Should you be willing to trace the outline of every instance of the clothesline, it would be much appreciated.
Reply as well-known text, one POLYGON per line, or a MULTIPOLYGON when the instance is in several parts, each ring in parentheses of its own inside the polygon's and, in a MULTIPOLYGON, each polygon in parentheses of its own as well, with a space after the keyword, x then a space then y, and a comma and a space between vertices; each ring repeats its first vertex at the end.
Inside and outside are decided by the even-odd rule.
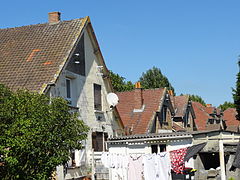
POLYGON ((185 162, 187 161, 201 150, 207 143, 200 143, 202 144, 195 145, 188 147, 178 149, 167 152, 163 152, 155 154, 133 153, 128 154, 110 153, 107 152, 103 153, 101 159, 104 166, 108 168, 112 169, 114 175, 113 180, 117 179, 128 180, 137 180, 142 179, 142 176, 144 176, 145 180, 158 180, 162 179, 171 180, 171 170, 177 174, 183 174, 185 170, 185 162))

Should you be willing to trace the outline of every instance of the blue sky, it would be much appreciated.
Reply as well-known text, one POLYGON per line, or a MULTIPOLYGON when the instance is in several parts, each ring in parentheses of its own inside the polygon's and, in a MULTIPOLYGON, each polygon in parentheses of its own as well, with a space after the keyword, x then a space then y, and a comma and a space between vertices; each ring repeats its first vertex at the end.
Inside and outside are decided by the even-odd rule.
POLYGON ((76 0, 52 0, 30 1, 31 0, 13 1, 1 1, 0 12, 0 28, 14 27, 47 22, 48 12, 59 11, 62 13, 62 20, 68 20, 86 16, 90 16, 96 34, 106 63, 108 68, 129 80, 136 82, 142 73, 154 66, 159 67, 164 75, 166 75, 178 94, 185 93, 200 95, 206 102, 217 106, 225 101, 232 101, 232 93, 231 88, 235 87, 236 75, 238 71, 237 60, 240 53, 240 0, 234 0, 152 0, 148 1, 138 0, 123 0, 119 1, 109 0, 90 0, 86 1, 76 0))

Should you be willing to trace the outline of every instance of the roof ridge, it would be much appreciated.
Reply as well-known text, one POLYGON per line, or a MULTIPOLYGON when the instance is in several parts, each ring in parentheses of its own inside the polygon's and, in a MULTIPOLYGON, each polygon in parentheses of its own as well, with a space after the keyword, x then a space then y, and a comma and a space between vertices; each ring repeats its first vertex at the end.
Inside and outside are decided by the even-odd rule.
POLYGON ((21 26, 11 27, 4 28, 0 28, 0 32, 1 30, 5 30, 16 29, 21 28, 34 26, 47 25, 52 25, 50 26, 55 25, 67 22, 74 21, 82 20, 88 16, 81 18, 80 18, 69 20, 60 21, 55 23, 47 23, 49 22, 43 23, 33 24, 21 26))

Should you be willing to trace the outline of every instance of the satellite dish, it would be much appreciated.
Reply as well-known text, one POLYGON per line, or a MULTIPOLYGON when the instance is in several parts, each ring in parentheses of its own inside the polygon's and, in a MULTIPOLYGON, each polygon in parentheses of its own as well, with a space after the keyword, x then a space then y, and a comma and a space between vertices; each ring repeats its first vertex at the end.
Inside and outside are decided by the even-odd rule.
POLYGON ((111 93, 107 94, 107 101, 109 104, 111 108, 116 106, 118 104, 119 100, 118 96, 114 93, 111 93))

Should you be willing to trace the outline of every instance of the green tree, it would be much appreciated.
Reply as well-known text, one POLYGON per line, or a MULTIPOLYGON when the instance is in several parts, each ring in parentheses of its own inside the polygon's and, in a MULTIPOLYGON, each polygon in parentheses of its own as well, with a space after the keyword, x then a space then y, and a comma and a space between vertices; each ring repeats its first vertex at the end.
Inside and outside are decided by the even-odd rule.
POLYGON ((48 96, 21 90, 22 91, 12 92, 4 86, 0 84, 0 163, 0 179, 38 179, 40 180, 49 179, 57 166, 65 163, 68 161, 70 154, 70 150, 82 148, 81 143, 82 140, 86 139, 88 128, 78 117, 76 113, 72 114, 65 100, 61 98, 54 98, 50 99, 48 96))
POLYGON ((121 76, 118 74, 114 73, 111 71, 109 71, 109 75, 111 80, 114 91, 119 92, 128 91, 133 89, 134 87, 133 83, 130 81, 125 81, 125 78, 121 76))
MULTIPOLYGON (((188 95, 190 100, 196 102, 198 102, 204 106, 206 106, 206 104, 204 100, 203 100, 201 96, 196 95, 186 94, 188 95)), ((180 94, 181 97, 183 94, 180 94)))
POLYGON ((217 108, 219 108, 223 111, 224 111, 229 108, 235 108, 235 104, 234 103, 225 101, 223 104, 219 105, 219 107, 217 108))
POLYGON ((170 83, 167 77, 162 74, 160 69, 156 67, 152 67, 154 68, 148 70, 144 73, 142 73, 142 75, 139 79, 140 82, 142 87, 146 89, 158 88, 162 88, 166 87, 174 92, 174 89, 170 83))
MULTIPOLYGON (((235 107, 237 112, 236 119, 239 120, 240 120, 240 70, 237 74, 236 89, 233 89, 233 96, 235 107)), ((239 69, 240 67, 240 61, 239 59, 238 63, 239 69)))

